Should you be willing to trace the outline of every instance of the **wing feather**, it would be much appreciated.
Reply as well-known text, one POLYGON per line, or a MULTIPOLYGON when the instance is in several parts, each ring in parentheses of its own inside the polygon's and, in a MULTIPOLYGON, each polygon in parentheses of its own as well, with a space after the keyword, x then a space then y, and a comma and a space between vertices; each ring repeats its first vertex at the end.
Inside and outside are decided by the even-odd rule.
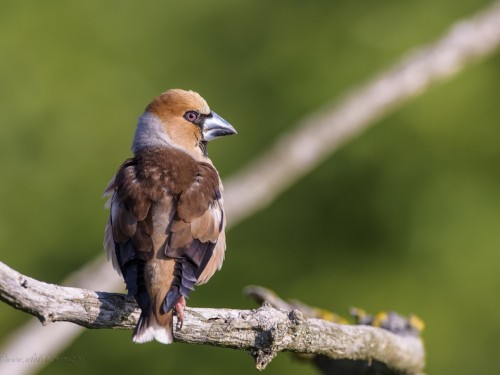
POLYGON ((225 248, 224 225, 224 217, 222 205, 221 184, 217 171, 209 163, 198 163, 198 170, 194 182, 180 195, 177 207, 177 212, 170 229, 169 239, 165 249, 165 255, 176 259, 176 278, 169 292, 164 308, 171 308, 180 296, 188 297, 195 284, 199 284, 207 281, 221 264, 225 248))

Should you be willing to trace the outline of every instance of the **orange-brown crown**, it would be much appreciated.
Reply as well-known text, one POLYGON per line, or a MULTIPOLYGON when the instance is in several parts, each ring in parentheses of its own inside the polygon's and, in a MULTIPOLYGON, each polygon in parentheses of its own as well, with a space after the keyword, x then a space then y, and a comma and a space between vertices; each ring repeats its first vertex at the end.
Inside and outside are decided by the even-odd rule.
POLYGON ((193 91, 188 91, 180 89, 170 89, 157 97, 147 106, 146 111, 157 115, 160 119, 164 120, 173 115, 182 117, 185 112, 192 110, 204 114, 210 114, 210 109, 206 101, 197 93, 193 91))

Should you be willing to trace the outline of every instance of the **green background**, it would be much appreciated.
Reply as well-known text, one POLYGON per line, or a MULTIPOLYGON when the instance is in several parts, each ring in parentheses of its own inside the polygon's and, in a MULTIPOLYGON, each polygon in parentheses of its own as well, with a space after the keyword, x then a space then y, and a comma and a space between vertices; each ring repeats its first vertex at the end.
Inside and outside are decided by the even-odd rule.
MULTIPOLYGON (((2 1, 0 16, 0 259, 21 272, 48 282, 57 282, 100 253, 106 215, 100 193, 121 162, 130 155, 129 149, 137 117, 152 98, 170 87, 198 90, 215 110, 234 125, 240 134, 211 144, 209 152, 223 179, 249 163, 301 118, 392 64, 403 54, 442 35, 453 21, 470 15, 488 2, 475 0, 279 1, 44 1, 2 1)), ((374 312, 386 309, 418 314, 426 323, 425 339, 429 374, 500 374, 499 360, 500 258, 500 58, 499 53, 433 88, 379 122, 361 137, 346 145, 268 207, 229 231, 225 267, 205 286, 199 287, 188 302, 190 306, 248 308, 255 306, 240 293, 249 284, 265 285, 285 296, 343 313, 353 304, 374 312)), ((132 345, 129 331, 88 330, 63 354, 84 356, 83 363, 55 363, 45 368, 41 374, 108 374, 111 368, 118 373, 254 374, 256 370, 247 352, 188 345, 132 345)), ((283 353, 265 369, 266 374, 316 374, 315 369, 283 353)), ((28 316, 0 303, 0 340, 22 324, 28 316)))

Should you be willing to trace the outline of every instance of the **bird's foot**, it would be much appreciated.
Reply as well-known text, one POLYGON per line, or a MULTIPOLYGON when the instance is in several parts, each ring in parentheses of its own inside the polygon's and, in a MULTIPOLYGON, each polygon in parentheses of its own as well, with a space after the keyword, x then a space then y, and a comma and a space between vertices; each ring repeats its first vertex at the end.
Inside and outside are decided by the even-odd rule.
POLYGON ((182 328, 184 319, 184 309, 186 305, 186 302, 184 296, 181 296, 177 302, 174 307, 175 312, 177 316, 177 322, 176 329, 179 330, 182 328))

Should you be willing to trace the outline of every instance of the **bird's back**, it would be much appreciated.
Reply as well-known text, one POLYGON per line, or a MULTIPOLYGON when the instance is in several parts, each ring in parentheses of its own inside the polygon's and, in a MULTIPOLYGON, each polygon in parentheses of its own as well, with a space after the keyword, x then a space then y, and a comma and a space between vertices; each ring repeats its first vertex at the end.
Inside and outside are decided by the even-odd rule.
POLYGON ((112 238, 113 248, 108 248, 108 253, 123 275, 129 294, 134 295, 142 311, 150 311, 160 326, 170 325, 172 308, 181 296, 187 297, 196 283, 206 281, 221 264, 225 247, 224 226, 225 221, 222 208, 220 180, 216 171, 210 163, 197 161, 182 150, 166 147, 154 147, 141 150, 120 167, 109 190, 113 192, 110 217, 107 232, 112 238), (211 259, 217 246, 217 257, 211 259))

